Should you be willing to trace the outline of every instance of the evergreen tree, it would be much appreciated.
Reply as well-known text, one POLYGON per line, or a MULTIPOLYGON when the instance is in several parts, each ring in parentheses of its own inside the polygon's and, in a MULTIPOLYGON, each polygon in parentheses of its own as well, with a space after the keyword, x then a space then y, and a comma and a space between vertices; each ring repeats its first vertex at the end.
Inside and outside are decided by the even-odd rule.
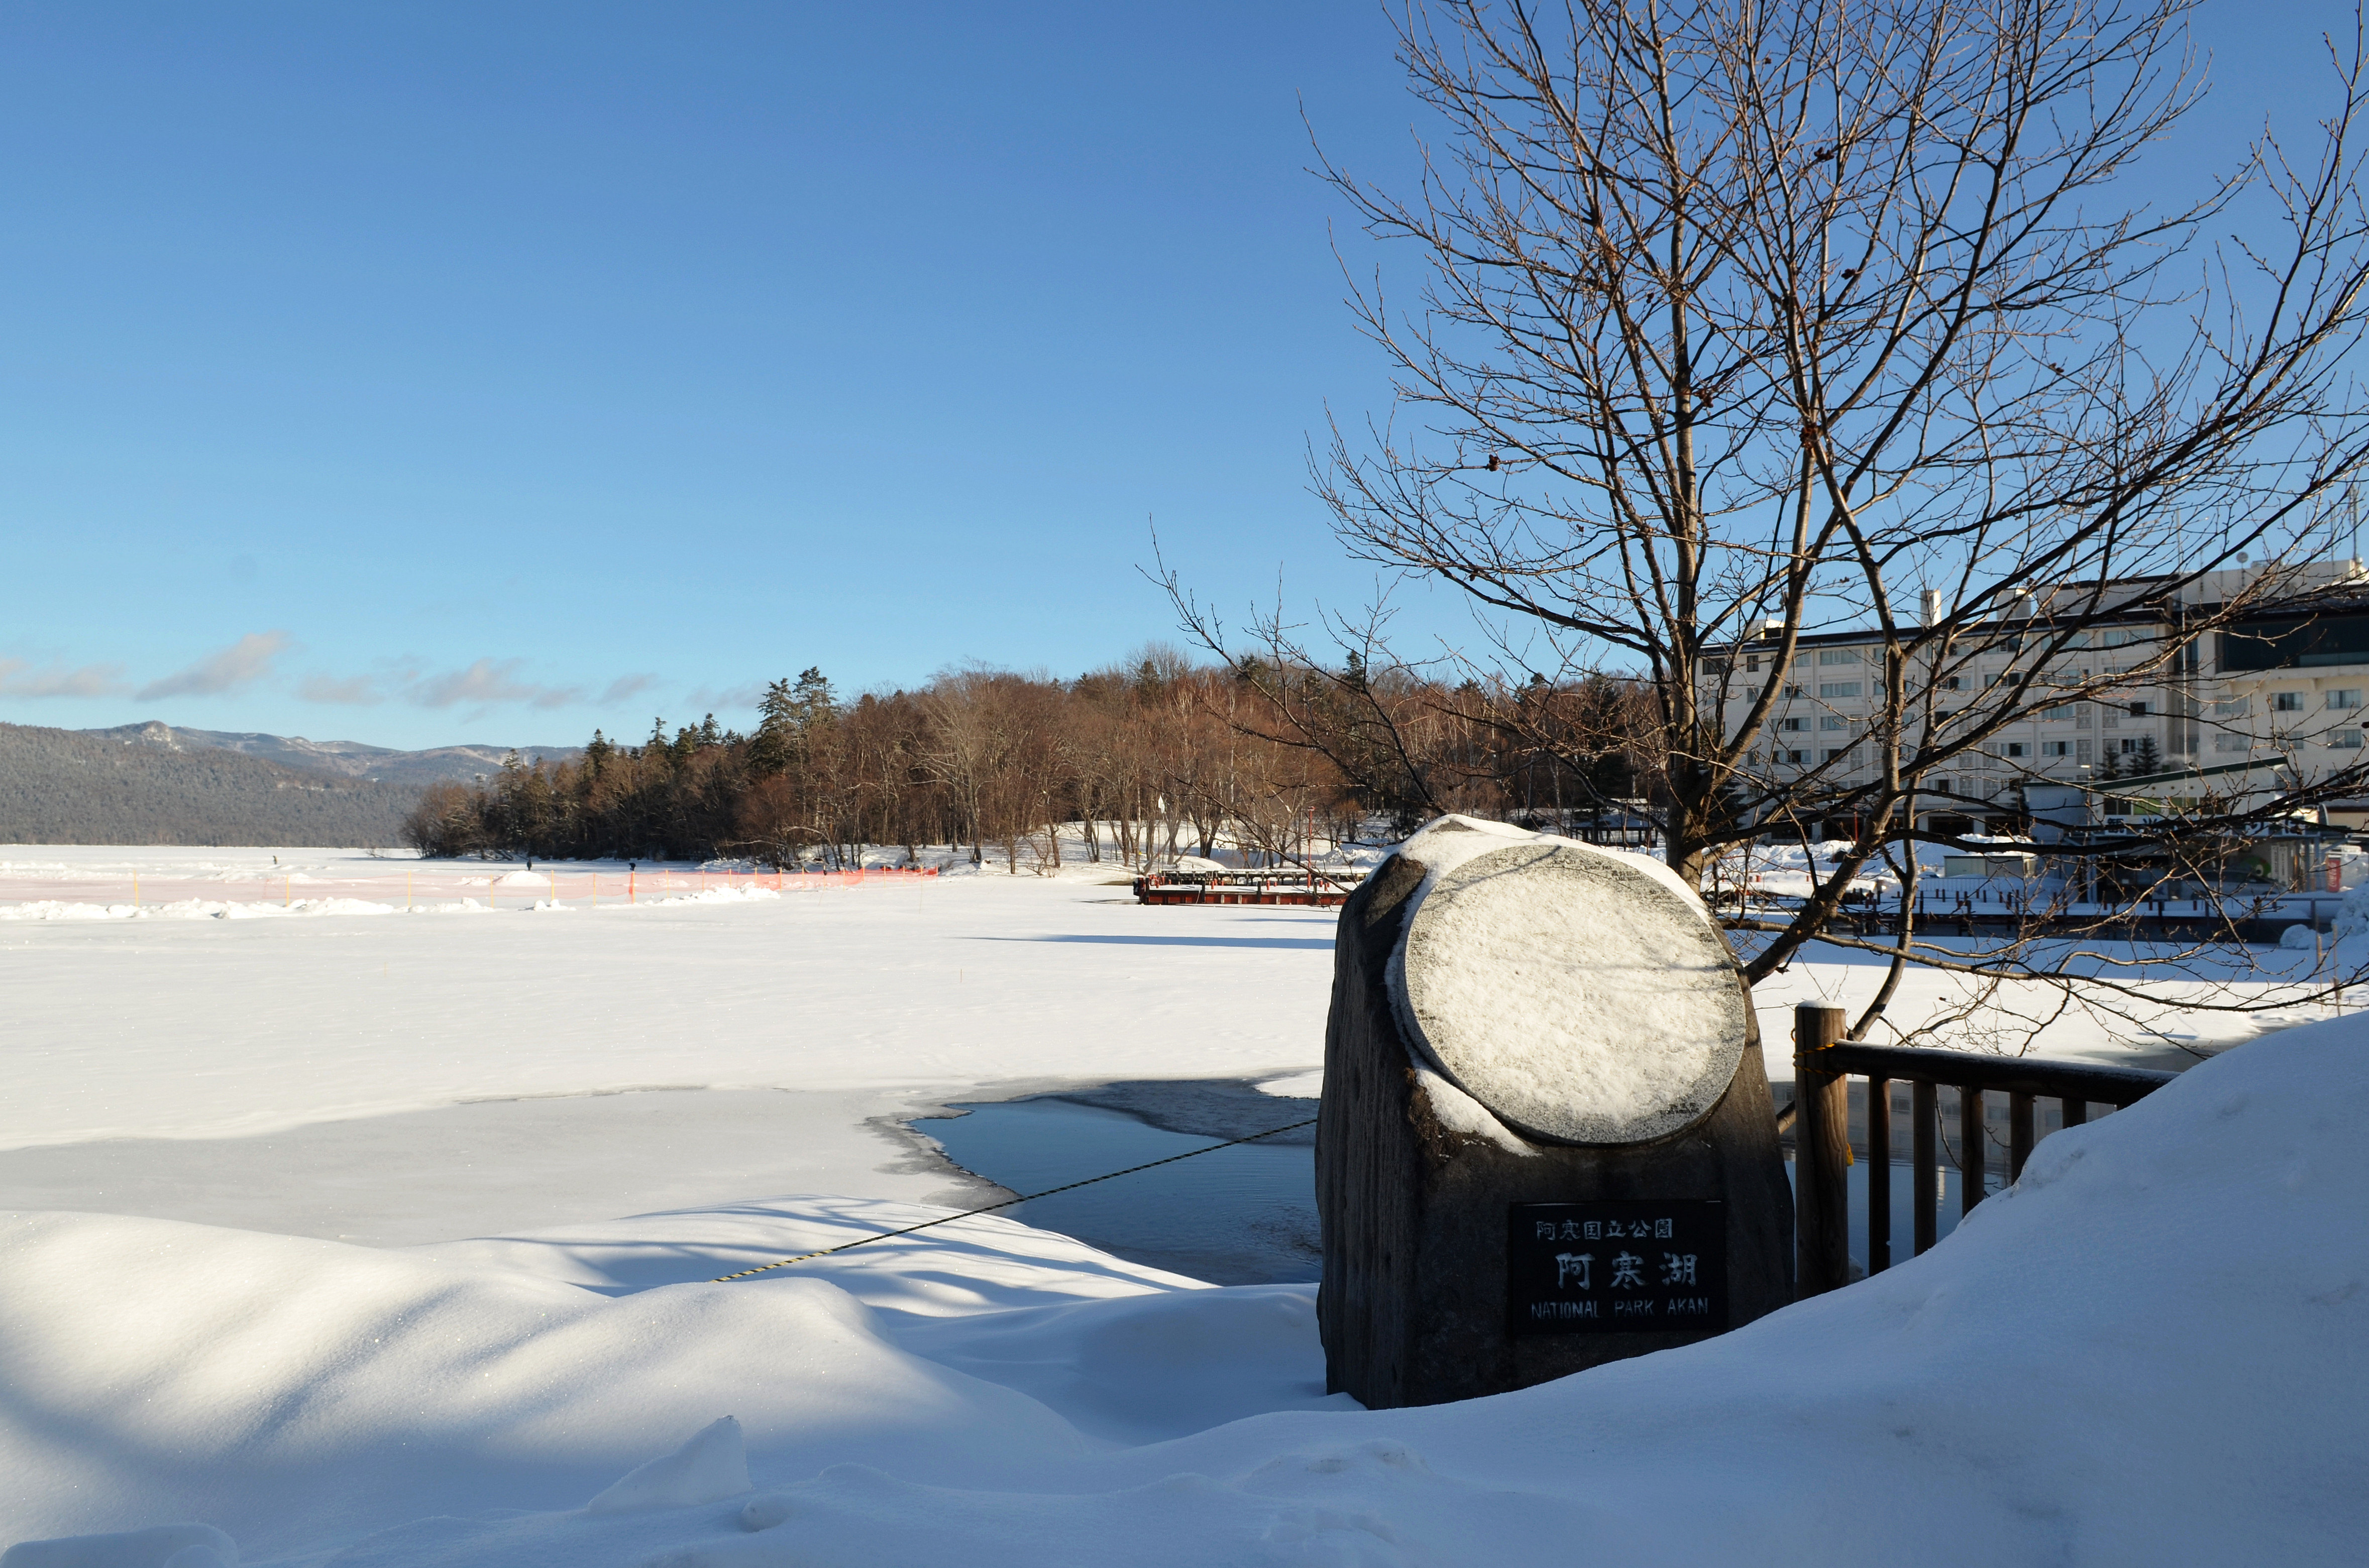
POLYGON ((2151 775, 2161 771, 2162 764, 2157 744, 2152 735, 2141 738, 2134 754, 2131 772, 2133 776, 2151 775))
POLYGON ((798 728, 796 699, 786 678, 769 681, 760 706, 761 719, 750 750, 752 772, 759 777, 777 777, 788 770, 795 755, 798 728))
POLYGON ((794 704, 798 729, 808 734, 818 725, 828 723, 837 715, 838 709, 831 683, 817 667, 810 667, 798 675, 794 694, 794 704))

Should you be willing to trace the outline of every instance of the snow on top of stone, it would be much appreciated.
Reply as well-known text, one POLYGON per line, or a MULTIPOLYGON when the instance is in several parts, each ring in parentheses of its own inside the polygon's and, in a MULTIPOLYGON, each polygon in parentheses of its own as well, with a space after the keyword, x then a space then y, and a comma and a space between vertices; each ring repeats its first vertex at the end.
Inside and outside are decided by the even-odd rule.
POLYGON ((1449 816, 1432 823, 1400 849, 1425 870, 1389 979, 1402 1022, 1447 1078, 1508 1125, 1531 1136, 1579 1145, 1636 1143, 1677 1132, 1707 1116, 1726 1090, 1748 1037, 1749 1014, 1730 953, 1697 896, 1660 862, 1478 819, 1449 816))

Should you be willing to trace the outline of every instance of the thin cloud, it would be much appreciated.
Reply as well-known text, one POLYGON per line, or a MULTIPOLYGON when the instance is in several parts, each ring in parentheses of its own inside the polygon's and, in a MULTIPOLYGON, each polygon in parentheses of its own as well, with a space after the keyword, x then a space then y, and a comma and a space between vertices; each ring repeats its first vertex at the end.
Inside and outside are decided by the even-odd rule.
POLYGON ((273 661, 290 641, 282 631, 243 635, 239 640, 178 672, 148 684, 136 693, 135 700, 143 702, 176 696, 220 694, 244 687, 268 674, 273 661))
POLYGON ((342 679, 315 675, 305 679, 299 690, 300 698, 309 702, 349 705, 372 705, 383 700, 374 679, 365 676, 342 679))
POLYGON ((761 682, 753 682, 738 687, 725 688, 701 686, 686 693, 684 701, 692 708, 704 712, 754 709, 760 706, 764 697, 765 686, 761 682))
POLYGON ((581 687, 549 687, 519 681, 514 677, 524 660, 480 658, 464 670, 418 681, 410 692, 411 700, 424 707, 445 708, 462 705, 486 706, 521 704, 539 709, 553 709, 582 703, 584 695, 581 687))
POLYGON ((123 667, 118 664, 96 664, 69 669, 55 665, 35 672, 22 660, 0 660, 0 696, 32 698, 82 698, 120 695, 129 688, 122 679, 123 667))
POLYGON ((626 700, 657 684, 658 677, 650 674, 631 674, 620 678, 613 681, 599 699, 602 705, 612 705, 626 700))

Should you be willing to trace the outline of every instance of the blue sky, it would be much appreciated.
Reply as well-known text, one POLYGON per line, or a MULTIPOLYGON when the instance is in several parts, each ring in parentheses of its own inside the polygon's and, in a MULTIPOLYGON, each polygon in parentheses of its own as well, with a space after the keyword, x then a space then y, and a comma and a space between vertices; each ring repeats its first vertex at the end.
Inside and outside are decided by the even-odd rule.
MULTIPOLYGON (((818 664, 848 689, 913 681, 965 659, 1073 673, 1176 634, 1165 600, 1139 576, 1152 519, 1173 564, 1218 601, 1357 602, 1371 574, 1344 560, 1306 484, 1305 445, 1332 406, 1356 418, 1387 395, 1380 366, 1341 309, 1331 200, 1311 177, 1303 106, 1332 152, 1363 172, 1403 173, 1412 110, 1374 4, 1016 6, 12 4, 0 26, 0 519, 10 567, 0 640, 0 719, 84 727, 142 719, 400 744, 565 742, 715 713, 738 723, 761 681, 818 664)), ((2199 33, 2217 56, 2215 97, 2169 160, 2215 159, 2317 74, 2314 35, 2349 14, 2318 5, 2205 7, 2199 33)), ((1457 612, 1415 596, 1410 626, 1457 634, 1457 612)))

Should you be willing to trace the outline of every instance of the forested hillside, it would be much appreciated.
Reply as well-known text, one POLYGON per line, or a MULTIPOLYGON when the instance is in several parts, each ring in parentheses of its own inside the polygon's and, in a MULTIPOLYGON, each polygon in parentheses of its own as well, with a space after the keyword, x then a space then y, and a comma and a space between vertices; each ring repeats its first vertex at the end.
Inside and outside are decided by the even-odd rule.
POLYGON ((145 723, 75 732, 103 740, 124 741, 175 751, 217 749, 256 756, 296 770, 417 786, 444 780, 468 781, 492 775, 513 750, 551 761, 580 756, 578 748, 544 746, 508 747, 460 745, 409 751, 350 741, 320 741, 254 732, 224 732, 174 727, 154 720, 145 723))
POLYGON ((404 819, 418 799, 418 787, 371 782, 296 769, 223 749, 173 750, 62 729, 0 724, 0 842, 40 843, 393 846, 400 842, 404 819))

